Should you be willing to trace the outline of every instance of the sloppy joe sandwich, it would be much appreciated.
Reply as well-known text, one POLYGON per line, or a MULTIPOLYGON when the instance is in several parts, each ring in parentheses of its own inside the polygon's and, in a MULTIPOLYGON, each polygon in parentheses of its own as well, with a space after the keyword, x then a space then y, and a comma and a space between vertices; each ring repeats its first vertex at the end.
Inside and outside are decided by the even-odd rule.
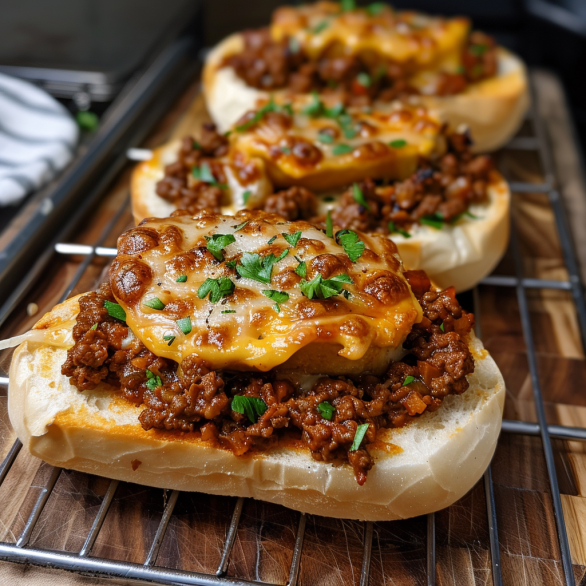
POLYGON ((393 105, 383 113, 353 118, 351 127, 318 113, 332 107, 312 99, 310 114, 298 115, 279 106, 246 115, 227 138, 206 124, 197 138, 189 137, 156 150, 153 157, 137 166, 132 177, 132 208, 137 223, 148 217, 163 217, 180 208, 196 214, 200 210, 228 213, 245 208, 277 213, 287 220, 304 220, 324 223, 328 210, 339 227, 386 234, 394 240, 408 268, 425 270, 439 287, 454 286, 458 292, 470 288, 492 271, 504 253, 508 242, 510 193, 507 183, 496 170, 489 155, 472 155, 468 133, 451 133, 441 129, 425 111, 393 105), (343 133, 349 129, 357 135, 347 140, 343 133), (321 190, 307 189, 308 185, 318 185, 321 190))
POLYGON ((386 102, 401 99, 433 109, 454 128, 464 123, 471 129, 478 151, 492 150, 506 143, 519 127, 528 104, 528 93, 525 67, 519 58, 496 44, 490 36, 471 30, 469 19, 432 17, 414 12, 397 12, 383 2, 357 8, 352 0, 280 7, 274 14, 270 27, 235 34, 222 41, 208 56, 203 75, 204 88, 208 110, 223 132, 247 111, 254 109, 271 94, 275 96, 298 96, 313 93, 333 96, 344 104, 377 109, 386 102))
POLYGON ((435 290, 423 271, 405 271, 390 239, 328 225, 324 231, 304 221, 285 222, 282 217, 261 212, 239 212, 234 217, 205 213, 150 220, 122 235, 108 281, 95 292, 73 297, 44 316, 28 334, 3 344, 17 346, 10 370, 9 415, 18 436, 28 451, 54 465, 159 487, 258 498, 319 515, 374 520, 405 518, 444 508, 465 494, 481 476, 494 451, 503 413, 504 384, 497 367, 472 332, 474 317, 461 308, 452 289, 435 290))

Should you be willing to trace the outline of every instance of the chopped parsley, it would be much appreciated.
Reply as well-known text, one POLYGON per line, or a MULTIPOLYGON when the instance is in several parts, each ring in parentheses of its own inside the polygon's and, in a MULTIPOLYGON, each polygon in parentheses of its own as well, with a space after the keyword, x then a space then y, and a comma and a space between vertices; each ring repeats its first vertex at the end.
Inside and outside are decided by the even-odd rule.
POLYGON ((302 232, 298 231, 293 234, 288 234, 282 233, 283 238, 285 239, 290 246, 294 248, 297 244, 300 238, 301 238, 302 232))
POLYGON ((280 150, 283 154, 287 155, 290 155, 291 153, 292 152, 290 147, 286 146, 282 146, 281 148, 280 146, 280 150))
POLYGON ((306 263, 305 262, 300 260, 296 257, 296 261, 297 259, 299 263, 298 265, 294 270, 294 271, 298 276, 302 277, 306 277, 307 271, 306 263))
POLYGON ((222 310, 221 313, 224 314, 229 314, 236 313, 236 311, 234 310, 222 310))
POLYGON ((209 299, 211 303, 218 303, 222 298, 230 295, 234 292, 235 286, 232 280, 227 277, 220 277, 216 279, 207 278, 199 288, 197 293, 199 298, 204 299, 209 293, 209 299))
POLYGON ((275 302, 275 309, 277 313, 280 313, 280 303, 284 303, 289 300, 289 294, 285 292, 282 292, 274 290, 261 290, 262 294, 275 302))
POLYGON ((176 320, 176 322, 178 326, 183 333, 185 335, 189 334, 192 330, 192 324, 190 316, 187 316, 187 317, 176 320))
POLYGON ((427 225, 439 230, 441 229, 444 223, 443 217, 440 214, 436 213, 434 214, 425 216, 420 219, 421 224, 427 225))
POLYGON ((388 144, 393 148, 398 149, 405 147, 407 145, 407 141, 403 139, 397 139, 392 141, 388 144))
POLYGON ((252 423, 256 423, 258 418, 264 414, 267 408, 266 403, 260 398, 237 395, 233 397, 231 405, 232 410, 242 414, 245 414, 252 423))
POLYGON ((300 49, 300 44, 297 38, 293 37, 290 37, 289 40, 288 47, 289 51, 291 54, 295 54, 299 53, 300 49))
POLYGON ((397 227, 393 221, 388 222, 388 227, 389 233, 398 233, 404 237, 407 238, 411 238, 411 234, 408 232, 402 229, 397 227))
POLYGON ((443 321, 442 324, 440 326, 440 330, 445 333, 444 325, 443 321))
POLYGON ((472 219, 480 219, 479 216, 477 216, 472 213, 468 210, 463 214, 472 219))
POLYGON ((388 5, 384 2, 373 2, 366 7, 367 13, 368 11, 369 16, 376 16, 380 14, 385 8, 388 5))
POLYGON ((205 236, 207 242, 206 247, 218 261, 222 262, 224 259, 223 253, 223 249, 230 244, 236 242, 235 237, 231 234, 216 234, 210 237, 205 236))
POLYGON ((368 429, 369 425, 368 423, 358 425, 352 445, 349 451, 354 451, 358 450, 363 439, 368 429))
POLYGON ((328 210, 326 217, 326 236, 330 238, 334 237, 333 236, 333 223, 331 215, 331 210, 328 210))
POLYGON ((342 11, 345 12, 351 11, 356 9, 356 4, 355 0, 341 0, 341 3, 340 1, 342 11))
POLYGON ((355 148, 347 144, 342 143, 335 145, 332 150, 332 153, 336 156, 338 156, 346 154, 353 152, 354 149, 355 148))
POLYGON ((369 74, 365 72, 362 72, 357 75, 356 80, 359 84, 365 88, 367 88, 371 86, 372 82, 372 80, 369 74))
POLYGON ((107 309, 108 315, 117 319, 124 322, 126 321, 126 314, 124 310, 118 303, 112 302, 105 300, 104 303, 104 307, 107 309))
POLYGON ((404 380, 403 384, 402 385, 403 387, 408 385, 412 383, 415 379, 415 377, 408 375, 404 380))
POLYGON ((318 409, 323 418, 328 420, 332 420, 336 408, 327 401, 323 401, 318 405, 318 409))
POLYGON ((195 150, 200 150, 201 148, 201 146, 199 142, 195 140, 193 142, 192 148, 195 150))
POLYGON ((303 113, 314 118, 323 116, 335 120, 341 128, 345 138, 350 139, 356 137, 356 132, 353 127, 353 119, 346 111, 344 105, 340 103, 330 108, 327 108, 320 99, 317 92, 312 92, 312 102, 303 109, 303 113))
POLYGON ((310 30, 311 33, 316 35, 322 32, 330 25, 327 21, 321 21, 321 22, 311 29, 310 30))
POLYGON ((213 174, 208 163, 204 160, 199 167, 194 167, 192 170, 192 175, 198 180, 209 184, 224 190, 227 189, 227 185, 218 183, 213 174))
POLYGON ((252 194, 253 193, 249 190, 246 190, 243 194, 243 202, 245 206, 247 204, 249 199, 252 194))
POLYGON ((277 235, 273 236, 267 243, 269 245, 270 245, 277 239, 277 235))
POLYGON ((284 106, 280 106, 274 102, 272 95, 269 102, 259 109, 256 112, 252 118, 242 124, 235 127, 237 132, 245 132, 262 120, 267 113, 283 111, 291 116, 292 110, 290 104, 284 106))
POLYGON ((90 329, 91 330, 96 330, 98 326, 98 323, 96 323, 92 325, 90 329))
POLYGON ((352 193, 354 200, 368 210, 370 209, 369 205, 360 187, 357 183, 354 183, 352 187, 352 193))
POLYGON ((183 283, 187 281, 187 276, 185 275, 180 275, 176 280, 176 282, 181 283, 183 283))
POLYGON ((273 265, 283 259, 288 253, 288 249, 285 249, 278 258, 273 254, 262 257, 257 253, 249 253, 245 252, 240 259, 240 264, 235 267, 241 277, 247 278, 267 284, 270 284, 273 265))
POLYGON ((335 197, 331 196, 325 196, 327 197, 323 197, 323 201, 326 202, 333 202, 335 201, 335 197))
POLYGON ((302 293, 304 295, 309 299, 317 298, 324 299, 340 294, 343 289, 343 283, 353 284, 353 280, 346 274, 337 275, 329 279, 324 279, 319 273, 310 281, 304 280, 299 283, 299 286, 302 293))
POLYGON ((169 344, 166 345, 171 346, 174 341, 176 337, 177 336, 169 335, 165 335, 163 338, 163 340, 169 344))
POLYGON ((226 261, 225 263, 226 267, 230 268, 231 269, 235 269, 237 262, 236 260, 231 260, 233 261, 226 261))
POLYGON ((162 310, 165 308, 165 304, 157 297, 148 300, 144 302, 143 301, 143 305, 155 310, 162 310))
POLYGON ((352 262, 356 262, 362 255, 365 249, 365 245, 363 241, 360 240, 356 232, 349 230, 342 230, 336 234, 336 238, 343 247, 345 252, 352 262))
POLYGON ((324 144, 332 144, 334 140, 334 138, 330 133, 322 131, 319 131, 317 137, 320 142, 324 144))
POLYGON ((483 55, 489 48, 488 45, 480 44, 474 44, 469 47, 469 52, 474 56, 479 57, 483 55))
POLYGON ((162 381, 160 377, 156 375, 151 371, 147 369, 146 372, 146 376, 147 380, 146 385, 149 390, 154 390, 157 388, 162 386, 162 381))
POLYGON ((236 232, 242 229, 247 225, 249 221, 246 221, 238 225, 232 226, 233 229, 234 227, 235 232, 236 232))

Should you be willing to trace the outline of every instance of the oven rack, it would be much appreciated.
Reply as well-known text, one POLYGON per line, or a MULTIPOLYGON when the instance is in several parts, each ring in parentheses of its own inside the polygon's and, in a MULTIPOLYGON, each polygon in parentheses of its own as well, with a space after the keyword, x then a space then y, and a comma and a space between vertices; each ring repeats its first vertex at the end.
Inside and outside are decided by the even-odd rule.
MULTIPOLYGON (((586 303, 570 232, 556 178, 551 151, 542 121, 536 109, 537 97, 533 80, 530 74, 532 102, 528 117, 534 135, 514 138, 505 149, 534 151, 539 157, 544 173, 544 180, 541 184, 510 182, 511 194, 530 193, 547 194, 554 216, 564 262, 568 273, 568 280, 558 281, 524 277, 518 230, 511 221, 511 247, 515 268, 515 276, 489 275, 480 284, 515 289, 527 353, 529 371, 538 423, 504 419, 502 429, 504 433, 541 437, 549 481, 565 586, 575 586, 572 564, 551 440, 586 441, 586 429, 547 424, 527 299, 528 291, 535 289, 556 289, 570 292, 576 309, 582 347, 586 350, 586 303)), ((234 543, 244 502, 243 498, 237 499, 225 539, 216 575, 172 569, 154 565, 180 491, 173 490, 168 499, 144 564, 123 562, 89 556, 113 500, 119 481, 111 480, 83 546, 77 554, 67 552, 28 547, 29 540, 46 503, 59 477, 61 469, 53 466, 51 475, 39 494, 25 525, 15 544, 0 542, 0 559, 63 569, 100 576, 153 581, 161 583, 206 586, 230 585, 235 586, 256 585, 277 586, 266 582, 244 580, 226 576, 231 552, 234 543)), ((54 254, 85 256, 62 296, 61 301, 67 298, 95 257, 113 257, 117 249, 102 246, 117 222, 128 209, 128 199, 92 246, 57 242, 54 247, 54 254)), ((493 586, 503 586, 493 482, 490 465, 483 476, 487 512, 493 586)), ((303 542, 307 516, 300 512, 287 586, 295 586, 298 582, 303 552, 303 542)), ((427 586, 435 586, 436 577, 435 513, 427 515, 427 586)), ((360 586, 368 586, 369 582, 374 525, 371 521, 363 524, 363 556, 359 582, 360 586)), ((0 485, 4 481, 22 446, 17 439, 0 466, 0 485)), ((477 332, 480 337, 480 311, 477 287, 472 293, 477 332)), ((135 159, 145 155, 143 149, 134 149, 129 158, 135 159)), ((0 385, 8 385, 8 378, 0 376, 0 385)))

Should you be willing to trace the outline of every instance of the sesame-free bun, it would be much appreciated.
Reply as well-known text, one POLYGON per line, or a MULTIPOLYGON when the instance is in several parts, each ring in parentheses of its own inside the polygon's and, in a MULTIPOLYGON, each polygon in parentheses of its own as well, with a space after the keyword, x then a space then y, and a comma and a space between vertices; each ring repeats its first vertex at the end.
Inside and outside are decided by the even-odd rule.
MULTIPOLYGON (((498 47, 498 72, 496 76, 470 85, 460 94, 449 96, 420 95, 409 99, 413 103, 422 103, 455 130, 466 124, 474 141, 474 151, 479 152, 495 150, 508 142, 518 129, 529 104, 529 95, 526 69, 522 61, 515 54, 498 47)), ((237 33, 228 37, 216 46, 208 55, 203 73, 203 86, 206 103, 210 115, 221 131, 226 131, 244 114, 270 98, 269 93, 249 86, 228 66, 223 65, 224 59, 243 50, 244 42, 241 34, 237 33)), ((277 102, 282 102, 281 96, 287 95, 287 89, 271 92, 277 102)))
POLYGON ((10 420, 25 449, 52 465, 156 487, 254 498, 280 504, 299 511, 326 516, 367 520, 392 520, 425 514, 448 506, 463 496, 480 478, 492 458, 500 430, 505 392, 504 381, 495 363, 472 333, 469 342, 475 361, 475 372, 468 377, 470 388, 461 395, 447 396, 441 408, 400 429, 381 430, 374 450, 375 464, 364 487, 359 486, 349 465, 335 466, 313 460, 308 451, 283 442, 266 452, 236 457, 230 451, 214 447, 195 434, 142 429, 138 421, 139 408, 124 401, 111 389, 100 387, 93 391, 79 392, 60 371, 68 348, 73 344, 72 329, 79 309, 78 298, 72 298, 48 313, 22 341, 14 354, 11 366, 8 404, 10 420))

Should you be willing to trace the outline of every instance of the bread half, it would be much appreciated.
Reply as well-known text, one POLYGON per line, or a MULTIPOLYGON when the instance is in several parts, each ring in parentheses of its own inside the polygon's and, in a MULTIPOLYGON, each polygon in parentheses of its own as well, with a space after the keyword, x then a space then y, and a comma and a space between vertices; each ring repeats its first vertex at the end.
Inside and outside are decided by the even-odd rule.
POLYGON ((470 388, 461 396, 451 395, 445 399, 441 408, 400 429, 381 430, 373 453, 376 463, 363 487, 359 486, 349 465, 334 466, 313 460, 309 452, 283 440, 271 451, 236 457, 229 451, 211 446, 196 434, 142 429, 137 419, 141 409, 119 398, 115 392, 105 387, 80 393, 61 372, 67 349, 73 343, 72 328, 79 309, 78 298, 74 297, 53 309, 26 336, 19 339, 10 370, 9 417, 26 450, 50 464, 103 476, 156 487, 254 498, 279 504, 299 511, 325 516, 366 520, 394 520, 425 514, 448 506, 463 496, 480 478, 492 458, 500 430, 505 393, 504 381, 495 363, 472 333, 469 342, 475 361, 475 373, 468 377, 470 388))
MULTIPOLYGON (((476 152, 492 151, 506 144, 519 128, 529 104, 529 95, 526 69, 520 58, 503 48, 498 48, 498 73, 496 77, 472 84, 461 94, 442 97, 421 95, 413 98, 414 103, 421 103, 434 112, 454 130, 465 124, 470 130, 476 152)), ((224 59, 228 56, 242 51, 244 46, 243 36, 237 33, 228 37, 213 49, 208 56, 203 73, 203 88, 208 110, 212 118, 223 133, 247 111, 256 109, 259 104, 269 99, 269 93, 249 86, 237 76, 232 68, 222 66, 224 59)), ((279 103, 279 94, 285 94, 285 90, 271 92, 279 103)))

